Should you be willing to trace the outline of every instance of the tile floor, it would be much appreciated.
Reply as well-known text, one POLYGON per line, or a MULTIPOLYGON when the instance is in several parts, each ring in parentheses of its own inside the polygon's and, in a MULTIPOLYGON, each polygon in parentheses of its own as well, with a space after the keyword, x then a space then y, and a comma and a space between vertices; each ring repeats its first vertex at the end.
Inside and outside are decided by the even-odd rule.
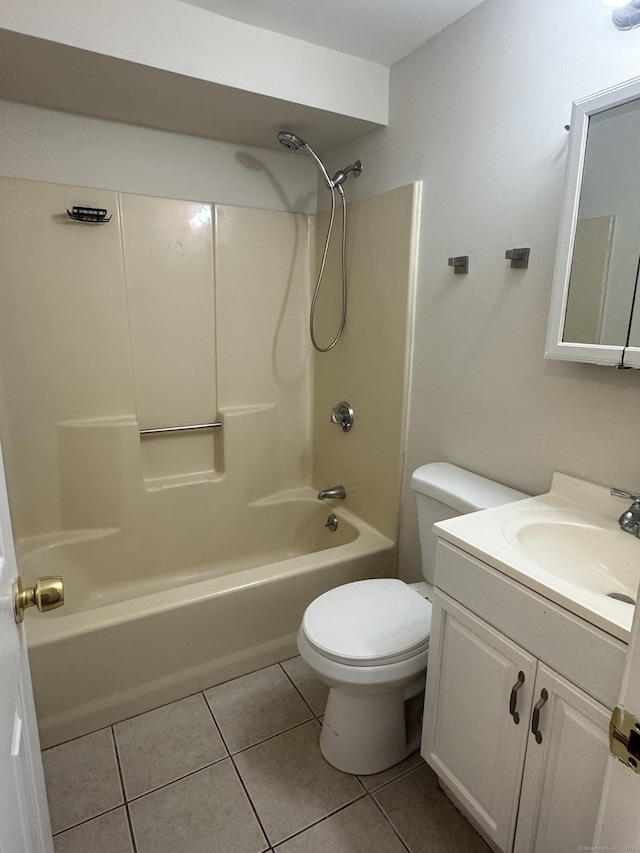
POLYGON ((43 757, 56 853, 321 853, 486 853, 489 849, 439 790, 435 776, 417 753, 390 770, 373 776, 357 777, 339 772, 323 760, 317 742, 327 693, 299 657, 266 668, 45 751, 43 757))

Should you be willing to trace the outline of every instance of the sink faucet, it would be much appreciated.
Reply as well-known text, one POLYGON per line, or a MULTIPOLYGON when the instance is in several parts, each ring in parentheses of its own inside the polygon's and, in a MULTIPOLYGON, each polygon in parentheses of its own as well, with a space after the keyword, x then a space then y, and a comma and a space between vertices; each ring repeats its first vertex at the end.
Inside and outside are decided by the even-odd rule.
POLYGON ((346 499, 346 492, 344 486, 338 485, 327 489, 320 491, 317 496, 318 500, 335 499, 346 499))
POLYGON ((640 538, 640 497, 616 488, 611 488, 610 493, 614 496, 622 497, 633 501, 632 505, 620 516, 618 521, 622 530, 640 538))

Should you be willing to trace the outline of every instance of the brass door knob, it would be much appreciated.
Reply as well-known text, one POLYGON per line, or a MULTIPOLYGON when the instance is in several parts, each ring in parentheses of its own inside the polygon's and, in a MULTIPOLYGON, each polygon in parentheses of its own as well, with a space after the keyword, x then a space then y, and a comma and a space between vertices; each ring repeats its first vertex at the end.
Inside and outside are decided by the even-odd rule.
POLYGON ((45 612, 59 607, 64 604, 64 588, 62 576, 46 576, 39 579, 34 587, 23 588, 19 575, 14 580, 13 584, 14 606, 14 618, 17 623, 22 623, 24 616, 24 609, 35 605, 40 612, 45 612))

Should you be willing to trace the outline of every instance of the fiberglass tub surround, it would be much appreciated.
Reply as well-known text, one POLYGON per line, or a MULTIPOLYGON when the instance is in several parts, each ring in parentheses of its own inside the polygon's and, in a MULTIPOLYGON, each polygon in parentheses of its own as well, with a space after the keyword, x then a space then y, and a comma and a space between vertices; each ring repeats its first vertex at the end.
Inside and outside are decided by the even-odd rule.
MULTIPOLYGON (((26 621, 42 740, 49 745, 294 654, 296 631, 306 604, 328 588, 363 577, 392 575, 400 488, 404 401, 409 306, 411 302, 416 188, 408 186, 356 203, 349 224, 349 322, 333 351, 313 357, 307 329, 316 235, 313 216, 141 196, 2 178, 0 248, 7 262, 2 300, 0 348, 3 394, 0 425, 22 584, 31 586, 41 574, 61 574, 65 581, 65 607, 49 614, 27 613, 26 621), (329 422, 331 410, 340 398, 352 401, 358 424, 348 435, 329 422), (110 222, 93 226, 71 221, 65 212, 76 204, 108 209, 110 222), (344 482, 347 500, 317 502, 318 488, 344 482), (215 423, 213 428, 150 434, 147 430, 215 423), (377 414, 380 394, 393 402, 383 426, 377 414), (324 526, 332 511, 339 517, 335 533, 324 526)), ((333 324, 341 283, 331 251, 317 313, 320 333, 333 324)))

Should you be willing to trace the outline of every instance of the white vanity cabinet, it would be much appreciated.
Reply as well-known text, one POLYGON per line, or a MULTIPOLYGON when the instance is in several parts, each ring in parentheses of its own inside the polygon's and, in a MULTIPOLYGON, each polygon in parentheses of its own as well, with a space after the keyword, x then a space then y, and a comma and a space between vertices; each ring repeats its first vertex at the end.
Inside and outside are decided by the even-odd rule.
POLYGON ((515 853, 553 853, 592 846, 609 748, 608 728, 611 711, 541 662, 538 667, 534 693, 534 709, 545 691, 548 698, 540 713, 539 728, 542 740, 539 744, 530 733, 526 756, 514 849, 515 853))
POLYGON ((608 752, 608 723, 622 674, 625 645, 455 547, 439 542, 423 732, 422 755, 436 772, 449 796, 460 805, 493 847, 506 853, 559 853, 591 846, 608 752))

